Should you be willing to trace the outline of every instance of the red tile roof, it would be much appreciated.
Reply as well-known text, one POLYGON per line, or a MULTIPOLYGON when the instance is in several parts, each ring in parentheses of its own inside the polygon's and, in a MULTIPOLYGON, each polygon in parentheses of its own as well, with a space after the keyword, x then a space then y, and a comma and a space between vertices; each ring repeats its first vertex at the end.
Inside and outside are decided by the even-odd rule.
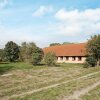
POLYGON ((53 52, 57 55, 55 56, 85 56, 86 54, 86 50, 85 46, 86 48, 86 43, 81 43, 77 44, 70 44, 64 45, 54 46, 43 48, 44 55, 45 54, 49 52, 53 52))

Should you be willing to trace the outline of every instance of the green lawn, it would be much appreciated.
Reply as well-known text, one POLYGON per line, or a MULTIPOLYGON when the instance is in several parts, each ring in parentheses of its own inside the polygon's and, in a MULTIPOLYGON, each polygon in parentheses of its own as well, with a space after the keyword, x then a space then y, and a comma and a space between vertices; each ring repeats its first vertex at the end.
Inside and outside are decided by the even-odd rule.
MULTIPOLYGON (((30 64, 21 62, 19 63, 12 63, 0 64, 0 100, 10 99, 13 100, 17 99, 18 100, 22 99, 23 100, 60 100, 65 97, 69 96, 75 92, 73 91, 78 91, 99 81, 100 81, 100 73, 95 74, 78 80, 74 80, 72 79, 75 79, 83 76, 92 73, 100 71, 100 67, 84 68, 83 69, 83 65, 79 64, 59 64, 55 67, 52 66, 50 67, 44 65, 34 66, 30 64), (36 90, 46 87, 51 86, 56 84, 60 84, 52 88, 48 88, 43 90, 31 93, 29 92, 36 90), (63 84, 61 83, 65 82, 68 81, 70 82, 68 82, 63 84), (22 97, 21 94, 24 94, 22 97), (68 80, 72 80, 71 82, 68 80), (18 96, 15 96, 16 95, 18 96)), ((85 96, 80 97, 84 100, 91 100, 92 96, 88 97, 90 99, 84 99, 87 97, 85 96)), ((91 92, 91 94, 95 93, 97 92, 91 92)), ((100 100, 98 98, 98 96, 96 100, 100 100)), ((98 89, 95 89, 95 91, 97 90, 98 92, 98 89)))

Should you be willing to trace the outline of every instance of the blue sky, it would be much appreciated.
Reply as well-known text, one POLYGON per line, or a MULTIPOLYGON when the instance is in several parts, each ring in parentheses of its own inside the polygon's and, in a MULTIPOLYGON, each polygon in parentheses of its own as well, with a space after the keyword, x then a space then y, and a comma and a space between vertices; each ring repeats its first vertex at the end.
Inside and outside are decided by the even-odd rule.
POLYGON ((61 43, 66 42, 85 42, 91 35, 98 34, 100 33, 100 0, 0 0, 0 47, 2 47, 4 46, 6 42, 11 40, 19 44, 24 41, 31 42, 31 41, 35 42, 38 46, 43 47, 48 46, 50 43, 57 42, 61 43))

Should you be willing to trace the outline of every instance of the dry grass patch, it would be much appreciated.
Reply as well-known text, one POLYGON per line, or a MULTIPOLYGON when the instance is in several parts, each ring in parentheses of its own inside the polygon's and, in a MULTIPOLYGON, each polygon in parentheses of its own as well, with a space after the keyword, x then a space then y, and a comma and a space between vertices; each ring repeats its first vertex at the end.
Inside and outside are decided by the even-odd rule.
MULTIPOLYGON (((9 67, 10 65, 15 67, 13 68, 7 72, 3 74, 11 74, 13 75, 2 77, 4 76, 0 75, 0 99, 12 96, 13 95, 18 95, 22 93, 30 91, 41 88, 55 84, 65 82, 63 81, 67 81, 75 78, 80 77, 87 74, 98 71, 100 70, 100 68, 89 68, 87 69, 82 67, 82 65, 78 64, 62 64, 57 67, 38 66, 33 66, 28 64, 22 63, 15 63, 17 64, 11 63, 13 64, 0 65, 1 66, 7 67, 7 66, 9 67)), ((47 94, 50 95, 49 98, 51 95, 51 94, 47 94)), ((54 91, 56 91, 59 89, 57 88, 58 89, 54 91)), ((61 86, 62 90, 64 87, 62 88, 61 86)), ((49 93, 48 91, 47 93, 49 93)), ((45 93, 44 94, 45 96, 45 93)))

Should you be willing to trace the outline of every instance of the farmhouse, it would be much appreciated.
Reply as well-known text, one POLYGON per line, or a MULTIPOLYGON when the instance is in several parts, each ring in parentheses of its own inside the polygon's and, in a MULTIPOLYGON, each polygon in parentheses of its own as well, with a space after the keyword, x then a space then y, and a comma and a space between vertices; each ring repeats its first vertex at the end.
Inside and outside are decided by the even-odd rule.
POLYGON ((59 63, 64 63, 62 62, 69 63, 84 63, 86 58, 86 43, 80 43, 78 44, 71 44, 61 45, 57 46, 59 45, 55 46, 47 47, 43 49, 44 53, 45 54, 49 52, 54 52, 56 55, 58 64, 59 63))

